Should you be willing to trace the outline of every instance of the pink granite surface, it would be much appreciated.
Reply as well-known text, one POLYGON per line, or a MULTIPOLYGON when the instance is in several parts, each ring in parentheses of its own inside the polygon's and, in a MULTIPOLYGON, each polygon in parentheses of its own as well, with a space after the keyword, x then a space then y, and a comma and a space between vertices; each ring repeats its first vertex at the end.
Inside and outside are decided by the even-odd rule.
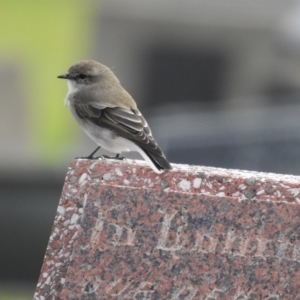
POLYGON ((100 161, 74 160, 69 167, 41 272, 34 299, 244 299, 300 299, 300 177, 180 165, 174 165, 174 170, 157 175, 141 162, 104 160, 100 161))

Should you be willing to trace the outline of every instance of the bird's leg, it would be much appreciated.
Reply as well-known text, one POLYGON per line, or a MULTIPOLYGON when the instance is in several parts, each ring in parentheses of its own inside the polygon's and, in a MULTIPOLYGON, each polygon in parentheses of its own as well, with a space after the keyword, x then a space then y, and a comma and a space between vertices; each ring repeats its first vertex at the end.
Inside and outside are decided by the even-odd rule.
POLYGON ((87 159, 97 159, 92 156, 102 147, 98 146, 88 157, 87 155, 87 159))
POLYGON ((92 159, 97 159, 100 157, 96 157, 92 156, 102 147, 98 146, 91 154, 85 157, 76 157, 76 159, 82 158, 83 159, 89 159, 94 160, 92 159))
POLYGON ((116 156, 114 156, 102 155, 102 157, 110 159, 120 160, 124 160, 126 158, 124 157, 120 157, 120 154, 118 153, 117 152, 116 156))
POLYGON ((122 160, 126 158, 124 157, 120 157, 120 155, 118 152, 114 158, 118 160, 122 160))

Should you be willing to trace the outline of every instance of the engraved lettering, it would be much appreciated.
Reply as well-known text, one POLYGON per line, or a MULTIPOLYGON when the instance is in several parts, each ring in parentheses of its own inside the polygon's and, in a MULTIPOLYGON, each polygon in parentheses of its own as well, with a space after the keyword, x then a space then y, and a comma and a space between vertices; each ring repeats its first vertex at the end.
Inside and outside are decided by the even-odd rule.
POLYGON ((194 299, 197 293, 197 289, 191 286, 183 286, 183 287, 176 290, 175 291, 172 295, 172 300, 182 299, 186 300, 190 300, 194 299))
POLYGON ((164 215, 164 219, 161 230, 159 239, 156 248, 159 249, 167 251, 173 251, 171 252, 177 251, 182 249, 182 246, 180 242, 181 238, 181 232, 183 228, 183 226, 179 226, 177 227, 175 245, 170 247, 167 246, 168 238, 168 237, 170 233, 171 222, 177 213, 177 211, 167 214, 166 212, 164 215))
POLYGON ((100 211, 98 214, 98 218, 94 227, 93 231, 91 235, 91 240, 90 238, 91 243, 95 243, 98 244, 99 242, 100 235, 103 229, 104 219, 103 220, 103 215, 100 211))

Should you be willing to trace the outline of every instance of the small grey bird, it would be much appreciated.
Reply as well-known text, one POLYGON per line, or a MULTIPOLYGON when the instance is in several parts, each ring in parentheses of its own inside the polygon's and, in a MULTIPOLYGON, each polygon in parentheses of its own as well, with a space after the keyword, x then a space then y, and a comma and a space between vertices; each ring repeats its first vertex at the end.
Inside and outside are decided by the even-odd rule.
POLYGON ((146 121, 138 109, 136 103, 130 95, 121 85, 118 79, 110 69, 104 65, 92 60, 85 60, 76 63, 70 67, 67 73, 59 76, 57 78, 67 79, 68 87, 68 91, 65 101, 65 105, 69 105, 72 114, 83 130, 89 137, 100 146, 86 158, 93 159, 93 155, 97 152, 100 147, 112 152, 117 153, 116 158, 118 158, 121 152, 134 151, 138 151, 156 173, 160 173, 164 170, 168 170, 172 168, 166 157, 154 139, 150 129, 146 121))

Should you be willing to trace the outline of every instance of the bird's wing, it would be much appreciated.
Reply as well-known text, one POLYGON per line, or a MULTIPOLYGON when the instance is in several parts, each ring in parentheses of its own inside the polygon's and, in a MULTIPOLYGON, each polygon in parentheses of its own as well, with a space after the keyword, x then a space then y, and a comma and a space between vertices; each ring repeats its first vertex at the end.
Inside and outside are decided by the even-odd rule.
POLYGON ((145 148, 149 151, 157 151, 158 147, 157 143, 153 138, 149 127, 146 121, 140 112, 136 109, 128 109, 116 107, 103 107, 97 103, 91 103, 87 104, 79 104, 74 107, 79 117, 83 119, 87 119, 91 122, 102 127, 106 127, 121 136, 130 140, 134 142, 139 146, 145 148))
POLYGON ((146 121, 138 109, 128 109, 116 107, 99 108, 99 104, 90 103, 88 104, 74 106, 79 117, 83 119, 87 119, 91 122, 97 125, 111 130, 116 133, 116 134, 133 142, 144 150, 158 166, 158 167, 167 169, 171 168, 165 156, 152 136, 151 131, 146 121))

